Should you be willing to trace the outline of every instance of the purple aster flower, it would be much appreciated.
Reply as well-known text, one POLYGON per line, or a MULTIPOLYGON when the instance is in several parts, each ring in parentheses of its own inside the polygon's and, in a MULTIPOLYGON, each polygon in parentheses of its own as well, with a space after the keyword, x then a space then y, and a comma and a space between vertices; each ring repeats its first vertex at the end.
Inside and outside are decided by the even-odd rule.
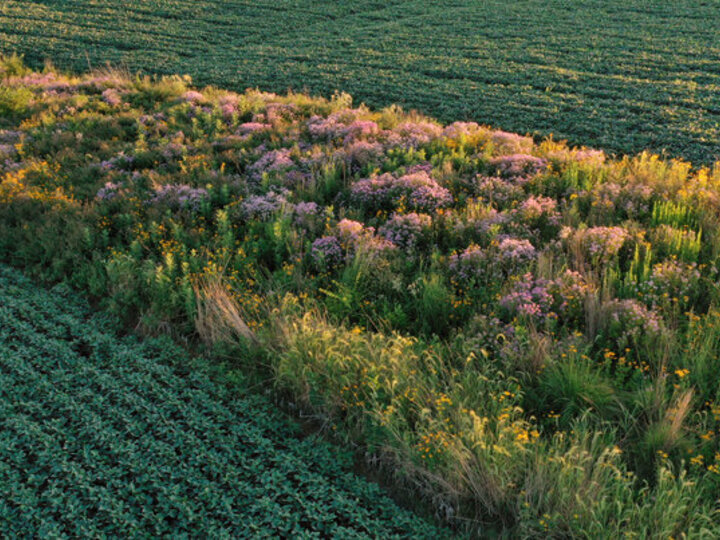
POLYGON ((117 197, 121 188, 122 188, 122 184, 110 182, 107 182, 103 187, 99 189, 96 195, 96 199, 103 201, 109 201, 117 197))
POLYGON ((408 252, 412 252, 416 247, 431 225, 432 221, 431 217, 424 214, 410 213, 405 215, 397 214, 393 215, 378 231, 380 235, 398 247, 408 252))
POLYGON ((285 171, 295 166, 294 162, 290 156, 291 152, 290 148, 285 148, 278 150, 272 150, 265 153, 253 164, 248 169, 250 175, 253 180, 258 181, 262 178, 263 173, 267 173, 281 171, 285 171))
POLYGON ((452 139, 461 139, 475 134, 481 130, 480 126, 474 122, 454 122, 443 129, 443 136, 452 139))
POLYGON ((202 93, 193 90, 189 90, 182 95, 180 99, 186 102, 195 104, 204 102, 205 98, 202 93))
POLYGON ((338 266, 342 263, 344 256, 340 241, 334 236, 325 236, 315 240, 312 245, 311 250, 311 257, 313 264, 318 271, 328 271, 338 266))
POLYGON ((394 128, 393 133, 399 137, 397 141, 400 146, 414 148, 425 145, 441 136, 443 131, 441 127, 433 123, 424 121, 418 121, 416 122, 408 122, 402 123, 394 128))
POLYGON ((499 130, 491 133, 491 141, 495 149, 497 154, 526 154, 533 149, 533 138, 524 136, 499 130))
POLYGON ((108 88, 102 92, 102 100, 109 105, 113 107, 117 107, 122 103, 122 99, 115 88, 108 88))
POLYGON ((536 278, 531 274, 525 274, 522 278, 514 283, 509 290, 500 300, 500 306, 507 311, 510 316, 518 316, 534 320, 539 321, 549 318, 553 318, 557 315, 552 311, 553 303, 553 298, 548 289, 549 283, 547 280, 536 278))
POLYGON ((504 155, 490 160, 490 164, 497 172, 500 176, 508 178, 527 177, 531 177, 546 170, 547 166, 547 161, 541 158, 527 154, 513 154, 509 155, 504 155))
POLYGON ((452 197, 449 191, 441 186, 423 170, 397 178, 388 173, 372 178, 359 180, 351 186, 351 201, 370 210, 387 210, 403 206, 415 210, 428 212, 449 206, 452 202, 452 197))
POLYGON ((155 196, 149 201, 153 204, 163 204, 174 210, 187 209, 193 211, 198 211, 202 202, 206 199, 208 195, 206 190, 202 188, 192 188, 191 186, 183 184, 166 184, 155 190, 155 196))
POLYGON ((253 195, 242 201, 240 208, 242 216, 248 221, 255 220, 265 221, 271 218, 283 205, 287 203, 285 192, 280 193, 272 191, 262 195, 253 195))

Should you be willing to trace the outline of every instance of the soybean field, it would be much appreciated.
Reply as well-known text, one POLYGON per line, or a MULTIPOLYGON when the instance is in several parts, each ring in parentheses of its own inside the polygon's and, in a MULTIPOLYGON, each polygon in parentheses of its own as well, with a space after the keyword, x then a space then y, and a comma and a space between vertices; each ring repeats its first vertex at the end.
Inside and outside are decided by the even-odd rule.
POLYGON ((249 87, 282 92, 291 89, 325 96, 341 90, 374 107, 396 104, 416 109, 444 121, 473 120, 511 131, 558 138, 619 153, 636 153, 646 149, 706 165, 720 158, 720 4, 717 0, 678 0, 653 4, 642 0, 554 0, 429 2, 418 0, 312 2, 308 0, 187 0, 157 1, 66 0, 6 1, 0 4, 0 51, 21 53, 36 68, 48 58, 61 68, 79 70, 111 64, 145 72, 190 74, 196 82, 240 90, 249 87))
POLYGON ((17 272, 0 265, 0 507, 0 537, 142 537, 153 536, 235 538, 261 537, 438 538, 445 534, 397 506, 377 487, 349 473, 349 456, 315 438, 298 438, 296 429, 261 396, 242 393, 240 384, 222 384, 203 366, 167 340, 118 338, 109 331, 110 326, 62 287, 51 292, 37 288, 17 272))

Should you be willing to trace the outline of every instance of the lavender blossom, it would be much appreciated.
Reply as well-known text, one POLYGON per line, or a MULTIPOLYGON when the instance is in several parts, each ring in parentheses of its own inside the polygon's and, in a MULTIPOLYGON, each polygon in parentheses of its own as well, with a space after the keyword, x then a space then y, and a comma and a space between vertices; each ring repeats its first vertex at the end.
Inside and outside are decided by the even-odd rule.
POLYGON ((531 137, 527 137, 499 130, 491 133, 491 141, 498 154, 525 154, 533 148, 533 141, 531 137))
POLYGON ((512 154, 510 155, 504 155, 490 160, 490 164, 497 172, 500 176, 508 178, 527 177, 531 177, 546 170, 547 166, 547 160, 527 154, 512 154))
POLYGON ((287 202, 285 193, 279 193, 272 191, 262 195, 254 195, 247 198, 241 203, 240 208, 242 216, 248 221, 255 220, 265 221, 269 219, 287 202))
POLYGON ((288 170, 296 165, 290 156, 291 150, 287 148, 277 150, 272 150, 265 153, 253 164, 248 168, 251 178, 256 181, 261 180, 264 173, 274 172, 288 170))
POLYGON ((452 203, 452 197, 449 191, 441 186, 424 171, 421 171, 396 178, 388 173, 375 177, 356 181, 351 188, 351 201, 372 210, 387 210, 404 206, 413 210, 429 212, 448 206, 452 203))
POLYGON ((108 160, 103 161, 99 163, 99 167, 104 171, 117 170, 125 170, 129 168, 132 164, 134 162, 134 158, 131 156, 126 156, 122 151, 121 153, 113 157, 108 160))
POLYGON ((397 125, 392 132, 400 137, 399 141, 401 146, 405 147, 416 148, 427 144, 441 136, 443 131, 441 127, 433 123, 422 121, 416 122, 407 122, 397 125))
POLYGON ((702 276, 697 263, 688 264, 674 259, 670 259, 654 265, 649 279, 638 286, 638 293, 646 304, 657 307, 672 301, 685 305, 697 296, 699 282, 702 276))
POLYGON ((191 186, 183 184, 166 184, 155 190, 155 196, 150 202, 154 204, 163 204, 174 210, 187 209, 193 211, 198 211, 202 202, 207 198, 208 194, 206 190, 202 188, 192 188, 191 186))
POLYGON ((499 255, 502 263, 505 268, 515 268, 528 263, 534 260, 536 256, 536 250, 528 240, 509 237, 501 239, 498 247, 499 255))
POLYGON ((123 187, 122 184, 110 182, 106 182, 104 186, 98 190, 96 195, 96 199, 103 201, 109 201, 115 199, 119 194, 120 189, 123 187))
POLYGON ((614 340, 618 347, 631 347, 640 343, 657 339, 663 328, 662 318, 655 311, 651 310, 636 300, 613 300, 603 305, 605 330, 614 340))
POLYGON ((347 249, 347 247, 356 244, 359 239, 365 234, 373 234, 373 230, 371 227, 368 231, 362 223, 347 219, 343 219, 336 225, 337 236, 343 246, 347 249))
POLYGON ((450 139, 461 139, 475 134, 481 130, 480 126, 474 122, 454 122, 444 128, 442 135, 450 139))
POLYGON ((102 100, 106 103, 112 107, 117 107, 122 103, 122 99, 115 88, 108 88, 102 92, 102 100))
POLYGON ((629 236, 628 232, 622 227, 593 227, 579 231, 581 244, 592 261, 599 262, 608 262, 617 255, 629 236))
POLYGON ((488 257, 486 252, 476 245, 471 245, 461 253, 451 255, 449 259, 449 270, 455 280, 459 283, 467 284, 469 282, 480 282, 484 276, 488 261, 488 257))
POLYGON ((182 94, 180 99, 186 102, 196 104, 204 102, 205 98, 202 93, 193 90, 189 90, 182 94))
POLYGON ((311 257, 313 264, 318 271, 328 271, 338 266, 342 263, 344 256, 340 241, 334 236, 325 236, 315 240, 312 245, 311 250, 311 257))
POLYGON ((319 205, 314 202, 300 202, 295 204, 293 210, 293 223, 298 227, 307 231, 313 231, 319 228, 322 224, 323 210, 319 205))
POLYGON ((426 230, 431 226, 432 221, 430 216, 423 214, 411 213, 405 215, 397 214, 393 215, 379 230, 379 234, 392 243, 407 252, 412 252, 416 247, 424 235, 426 230))
MULTIPOLYGON (((350 126, 354 124, 361 111, 354 109, 345 109, 331 113, 328 117, 314 116, 309 119, 307 123, 308 130, 312 138, 319 139, 324 139, 330 141, 334 139, 343 139, 347 137, 351 134, 350 126)), ((373 121, 366 126, 359 125, 354 128, 355 132, 366 130, 370 133, 378 132, 377 126, 373 121), (369 125, 374 123, 374 126, 369 125)), ((348 142, 352 142, 355 136, 351 136, 348 142)))
POLYGON ((555 318, 556 314, 552 311, 553 299, 548 289, 549 282, 547 280, 535 278, 532 274, 525 274, 521 280, 515 282, 508 293, 500 299, 500 306, 510 314, 531 320, 540 321, 550 318, 555 318))
POLYGON ((335 156, 340 159, 346 162, 352 167, 361 168, 379 157, 383 151, 383 147, 380 143, 374 142, 370 142, 363 140, 357 140, 336 151, 335 156))
POLYGON ((513 182, 497 177, 489 177, 478 175, 474 187, 474 194, 482 199, 494 204, 498 209, 502 209, 511 206, 511 203, 519 201, 525 196, 525 192, 522 186, 524 182, 513 181, 513 182))
POLYGON ((271 130, 272 126, 271 124, 256 122, 247 122, 239 125, 237 129, 237 133, 241 135, 245 135, 257 133, 271 130))

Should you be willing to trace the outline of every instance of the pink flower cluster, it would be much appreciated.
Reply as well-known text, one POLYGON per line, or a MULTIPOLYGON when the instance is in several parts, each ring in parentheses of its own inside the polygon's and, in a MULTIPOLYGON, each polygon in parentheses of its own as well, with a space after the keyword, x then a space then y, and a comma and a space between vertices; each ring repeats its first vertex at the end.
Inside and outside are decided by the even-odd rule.
POLYGON ((108 201, 112 200, 118 196, 122 187, 123 187, 121 183, 106 182, 103 187, 99 189, 96 195, 96 199, 103 201, 108 201))
POLYGON ((240 204, 240 211, 243 218, 249 221, 253 220, 264 221, 269 219, 287 202, 285 193, 279 192, 271 191, 263 195, 251 195, 240 204))
POLYGON ((131 166, 135 159, 131 156, 126 156, 123 152, 107 160, 103 161, 99 163, 99 167, 104 171, 117 170, 122 169, 126 169, 131 166))
POLYGON ((189 103, 198 104, 204 102, 205 98, 202 93, 193 90, 189 90, 182 94, 181 100, 189 103))
POLYGON ((592 261, 599 262, 608 262, 617 255, 629 236, 628 232, 622 227, 592 227, 577 232, 580 236, 581 243, 587 254, 592 261))
POLYGON ((583 324, 585 317, 585 299, 591 288, 580 274, 573 271, 567 270, 552 280, 537 278, 530 274, 526 274, 512 285, 509 291, 500 299, 500 305, 507 311, 508 315, 526 317, 538 321, 546 319, 561 319, 568 324, 583 324))
POLYGON ((341 264, 344 258, 343 249, 337 236, 325 236, 315 240, 311 247, 310 257, 316 269, 320 271, 328 271, 336 267, 341 264))
POLYGON ((499 209, 510 207, 512 203, 522 200, 525 196, 525 192, 522 187, 525 182, 521 181, 509 181, 495 176, 493 177, 478 175, 474 187, 474 194, 482 199, 491 203, 499 209))
POLYGON ((553 225, 559 224, 561 216, 557 210, 557 204, 555 200, 551 198, 539 196, 531 196, 521 203, 517 211, 517 216, 523 221, 533 224, 543 221, 553 225))
POLYGON ((362 248, 363 254, 371 257, 391 250, 396 247, 389 241, 384 238, 375 236, 375 230, 371 227, 365 227, 362 223, 348 219, 342 219, 335 227, 334 234, 322 237, 314 241, 311 250, 311 257, 317 269, 325 271, 351 259, 362 248))
POLYGON ((683 305, 687 304, 697 296, 699 282, 701 278, 701 273, 696 262, 690 264, 669 259, 653 266, 650 278, 639 286, 639 293, 647 305, 658 306, 674 301, 683 305))
POLYGON ((112 107, 116 107, 122 104, 122 99, 116 89, 112 88, 106 88, 102 93, 102 100, 106 103, 112 107))
POLYGON ((526 154, 533 148, 533 141, 531 137, 527 137, 499 130, 493 132, 491 135, 491 142, 497 154, 526 154))
POLYGON ((352 167, 361 167, 366 165, 382 155, 384 148, 380 143, 363 140, 357 140, 338 150, 335 154, 336 158, 346 162, 352 167))
POLYGON ((373 136, 379 134, 380 130, 376 122, 357 119, 363 112, 357 109, 344 109, 339 111, 335 112, 324 118, 320 116, 313 116, 307 123, 307 128, 312 138, 319 139, 332 140, 341 139, 346 143, 350 143, 361 138, 373 136))
POLYGON ((527 177, 531 177, 544 171, 547 167, 547 161, 541 158, 527 154, 513 154, 496 157, 490 160, 490 165, 500 176, 508 178, 527 177))
POLYGON ((174 210, 187 209, 194 211, 199 210, 202 201, 206 199, 208 195, 207 191, 202 188, 194 188, 188 185, 182 184, 166 184, 155 190, 155 195, 150 202, 154 204, 163 204, 174 210))
POLYGON ((273 128, 271 124, 256 122, 246 122, 239 125, 236 132, 240 135, 247 135, 261 132, 268 131, 273 128))
POLYGON ((442 136, 443 130, 439 125, 429 122, 420 121, 416 122, 407 122, 400 124, 394 128, 393 133, 401 138, 398 141, 401 146, 414 148, 425 145, 442 136))
POLYGON ((454 139, 458 140, 472 135, 476 133, 480 130, 480 126, 474 122, 454 122, 444 128, 442 135, 450 139, 454 139))
POLYGON ((466 284, 469 282, 480 282, 486 269, 488 259, 484 250, 476 245, 471 245, 459 254, 451 255, 449 259, 449 270, 458 283, 466 284))
MULTIPOLYGON (((285 121, 289 122, 293 121, 298 117, 299 113, 297 105, 293 103, 270 102, 266 106, 264 117, 265 120, 274 126, 285 121)), ((260 115, 258 118, 254 118, 253 121, 262 121, 260 115)))
POLYGON ((315 237, 322 232, 325 227, 326 209, 314 202, 299 202, 292 207, 292 223, 299 229, 315 237))
POLYGON ((402 176, 398 178, 388 173, 375 177, 356 181, 351 188, 351 201, 369 210, 389 210, 405 206, 413 210, 429 212, 451 205, 453 199, 448 189, 440 186, 425 170, 402 176))
POLYGON ((585 318, 585 302, 587 295, 594 290, 585 280, 580 273, 567 269, 548 284, 548 288, 554 299, 554 311, 560 315, 566 323, 580 325, 584 324, 585 318))
POLYGON ((627 299, 625 300, 612 300, 604 306, 609 325, 608 330, 619 345, 630 345, 644 339, 653 339, 662 331, 662 318, 655 312, 636 300, 627 299))
POLYGON ((164 159, 169 162, 177 160, 181 158, 187 151, 187 147, 183 144, 176 142, 169 142, 161 149, 161 153, 164 159))
POLYGON ((477 245, 471 245, 461 253, 451 255, 449 259, 449 270, 454 279, 460 284, 473 280, 476 284, 495 279, 500 280, 505 276, 517 271, 533 261, 536 256, 536 250, 528 240, 511 237, 504 237, 487 249, 483 249, 477 245))
POLYGON ((549 317, 553 318, 557 316, 552 310, 554 300, 548 289, 550 282, 547 280, 536 278, 531 274, 525 274, 519 281, 515 282, 510 291, 500 299, 500 306, 504 309, 511 315, 538 321, 549 317))
POLYGON ((516 268, 530 262, 536 258, 536 251, 533 245, 527 240, 510 237, 506 237, 501 240, 498 246, 499 255, 503 267, 508 268, 516 268))
POLYGON ((590 210, 590 215, 596 223, 600 221, 610 222, 618 218, 625 219, 644 219, 651 211, 654 192, 651 186, 641 183, 632 183, 621 185, 611 182, 597 184, 592 190, 579 192, 577 196, 579 202, 583 202, 590 210))
POLYGON ((342 219, 336 226, 336 235, 340 240, 342 245, 346 247, 355 245, 364 234, 373 234, 374 229, 370 228, 366 229, 363 223, 348 219, 342 219))
POLYGON ((432 223, 431 217, 425 214, 410 213, 408 214, 395 214, 378 230, 379 234, 396 246, 410 253, 412 253, 431 225, 432 223))
POLYGON ((288 170, 296 165, 290 156, 292 151, 288 148, 284 148, 277 150, 271 150, 266 152, 254 163, 247 169, 252 180, 257 181, 261 180, 264 173, 283 171, 288 170))

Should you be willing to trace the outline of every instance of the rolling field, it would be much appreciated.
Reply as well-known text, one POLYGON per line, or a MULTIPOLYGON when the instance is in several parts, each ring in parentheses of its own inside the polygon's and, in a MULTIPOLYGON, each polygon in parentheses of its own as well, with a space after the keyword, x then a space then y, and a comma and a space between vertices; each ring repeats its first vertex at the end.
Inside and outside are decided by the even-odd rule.
MULTIPOLYGON (((35 72, 13 57, 0 63, 0 259, 48 282, 63 282, 95 300, 125 327, 150 336, 170 333, 229 361, 345 443, 404 486, 458 533, 526 538, 720 538, 720 394, 716 381, 720 360, 720 166, 696 168, 647 153, 614 161, 598 150, 533 139, 463 121, 445 125, 417 114, 353 107, 345 94, 334 99, 194 87, 184 77, 130 77, 110 69, 75 75, 55 71, 35 72)), ((46 496, 75 497, 70 485, 86 486, 86 468, 104 472, 109 486, 126 471, 101 468, 108 454, 153 456, 177 475, 164 481, 147 470, 149 494, 171 491, 191 506, 170 510, 175 519, 198 517, 196 454, 219 456, 202 470, 210 477, 209 507, 224 503, 213 482, 233 481, 231 492, 242 498, 249 469, 269 481, 245 506, 259 521, 263 493, 282 506, 283 519, 266 526, 357 526, 365 519, 344 506, 327 521, 303 495, 334 511, 335 493, 321 476, 308 480, 320 493, 301 485, 305 473, 271 473, 274 454, 249 462, 242 441, 249 410, 236 398, 215 409, 200 365, 187 364, 187 376, 157 375, 149 366, 174 359, 172 350, 156 358, 122 353, 131 345, 106 346, 83 321, 65 331, 40 312, 13 307, 23 293, 12 290, 0 302, 7 398, 6 459, 31 467, 3 483, 18 482, 19 515, 44 515, 49 503, 32 490, 49 482, 46 470, 67 443, 70 479, 46 496), (105 447, 95 433, 122 440, 123 448, 105 447), (115 407, 124 424, 102 415, 115 407)), ((89 500, 105 497, 104 484, 87 486, 89 500)), ((145 531, 161 518, 134 515, 145 531)), ((81 509, 84 494, 66 504, 81 509)), ((292 447, 282 435, 266 437, 292 447)))
POLYGON ((179 536, 225 538, 293 537, 298 538, 440 538, 448 535, 398 507, 375 486, 349 473, 350 457, 314 437, 297 439, 297 431, 262 398, 241 392, 237 380, 232 389, 212 380, 207 368, 167 340, 116 338, 103 319, 90 314, 88 308, 64 288, 52 291, 41 289, 15 271, 0 265, 0 527, 2 537, 142 537, 179 536))
POLYGON ((594 0, 586 2, 531 0, 513 2, 461 0, 445 6, 423 0, 310 2, 306 0, 212 1, 137 1, 85 0, 20 2, 9 0, 0 4, 0 51, 23 53, 35 67, 48 57, 62 68, 85 69, 110 63, 148 72, 191 74, 197 83, 214 84, 237 90, 255 86, 268 91, 304 90, 326 96, 338 89, 372 106, 403 105, 447 121, 469 119, 515 132, 548 135, 621 153, 635 153, 648 149, 706 165, 720 158, 720 1, 681 0, 652 4, 642 0, 594 0))

